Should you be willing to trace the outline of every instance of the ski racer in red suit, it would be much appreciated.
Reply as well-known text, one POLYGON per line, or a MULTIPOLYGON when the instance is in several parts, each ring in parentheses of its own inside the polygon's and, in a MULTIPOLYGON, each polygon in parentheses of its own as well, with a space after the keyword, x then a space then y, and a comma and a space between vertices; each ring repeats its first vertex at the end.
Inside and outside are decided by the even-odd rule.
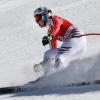
POLYGON ((36 22, 41 28, 46 27, 48 27, 47 36, 45 36, 42 38, 42 42, 43 46, 47 45, 48 44, 50 45, 50 49, 49 50, 45 52, 44 57, 44 59, 42 63, 38 64, 35 65, 35 68, 37 68, 37 66, 42 65, 44 68, 45 75, 46 74, 52 69, 58 69, 63 68, 68 66, 70 60, 71 61, 73 58, 74 60, 77 56, 77 54, 80 54, 85 50, 86 46, 86 39, 85 37, 77 38, 71 38, 77 35, 84 34, 77 29, 79 28, 77 28, 70 22, 66 19, 64 19, 55 15, 53 17, 52 12, 52 11, 45 7, 40 7, 38 8, 34 11, 34 17, 36 21, 36 22), (62 41, 62 43, 61 47, 58 47, 58 41, 62 41))

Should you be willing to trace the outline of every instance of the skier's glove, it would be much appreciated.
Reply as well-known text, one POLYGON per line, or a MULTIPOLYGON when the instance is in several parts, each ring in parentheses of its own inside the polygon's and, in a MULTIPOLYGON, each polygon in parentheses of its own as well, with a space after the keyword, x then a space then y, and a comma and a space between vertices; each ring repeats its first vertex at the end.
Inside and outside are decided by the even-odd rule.
POLYGON ((40 62, 42 63, 36 64, 34 66, 34 70, 35 72, 39 72, 43 70, 43 66, 44 62, 40 62))
POLYGON ((52 36, 45 36, 42 38, 42 42, 43 46, 48 45, 46 44, 50 44, 48 43, 52 40, 52 36))

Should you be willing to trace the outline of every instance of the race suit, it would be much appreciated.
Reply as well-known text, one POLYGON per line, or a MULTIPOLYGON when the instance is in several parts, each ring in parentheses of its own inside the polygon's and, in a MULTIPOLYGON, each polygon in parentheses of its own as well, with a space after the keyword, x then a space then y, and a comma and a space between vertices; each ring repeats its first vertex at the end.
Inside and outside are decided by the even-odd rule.
POLYGON ((78 35, 83 34, 83 32, 79 31, 79 29, 75 27, 72 23, 67 20, 57 16, 53 16, 51 20, 49 21, 48 28, 49 26, 48 31, 48 35, 51 35, 53 37, 49 44, 50 44, 50 50, 46 51, 44 55, 44 62, 46 62, 45 64, 44 71, 45 69, 45 74, 53 68, 56 69, 67 67, 70 61, 76 58, 77 58, 78 53, 79 54, 81 54, 85 51, 86 47, 86 37, 74 38, 70 38, 70 37, 78 35), (58 42, 59 40, 63 42, 62 43, 61 47, 58 48, 58 42))

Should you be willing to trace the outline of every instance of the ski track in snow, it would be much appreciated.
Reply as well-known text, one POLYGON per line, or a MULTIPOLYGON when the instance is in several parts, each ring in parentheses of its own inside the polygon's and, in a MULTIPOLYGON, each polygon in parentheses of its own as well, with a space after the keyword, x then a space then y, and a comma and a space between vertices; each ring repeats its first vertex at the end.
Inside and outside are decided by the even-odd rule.
POLYGON ((5 100, 34 100, 32 99, 41 100, 48 100, 46 99, 51 100, 53 99, 58 100, 62 99, 65 100, 74 100, 72 99, 77 100, 81 100, 79 99, 84 100, 92 100, 96 99, 94 100, 99 100, 100 94, 99 96, 100 89, 100 85, 96 85, 98 86, 87 86, 79 87, 75 88, 77 87, 71 88, 72 87, 67 88, 63 88, 51 89, 35 90, 26 92, 19 93, 8 95, 10 94, 6 95, 0 96, 0 99, 5 100))

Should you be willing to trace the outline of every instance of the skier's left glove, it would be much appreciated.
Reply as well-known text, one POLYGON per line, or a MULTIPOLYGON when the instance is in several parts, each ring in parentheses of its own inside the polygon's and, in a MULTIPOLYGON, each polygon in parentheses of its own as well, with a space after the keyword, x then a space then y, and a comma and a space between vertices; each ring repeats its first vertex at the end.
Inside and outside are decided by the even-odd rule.
POLYGON ((43 46, 48 45, 46 44, 50 44, 48 43, 52 40, 52 36, 45 36, 42 38, 42 42, 43 46))
POLYGON ((35 64, 34 67, 34 71, 36 72, 40 72, 41 68, 41 64, 35 64))
POLYGON ((42 63, 36 64, 34 66, 34 70, 35 72, 39 72, 43 70, 44 62, 40 62, 42 63))

